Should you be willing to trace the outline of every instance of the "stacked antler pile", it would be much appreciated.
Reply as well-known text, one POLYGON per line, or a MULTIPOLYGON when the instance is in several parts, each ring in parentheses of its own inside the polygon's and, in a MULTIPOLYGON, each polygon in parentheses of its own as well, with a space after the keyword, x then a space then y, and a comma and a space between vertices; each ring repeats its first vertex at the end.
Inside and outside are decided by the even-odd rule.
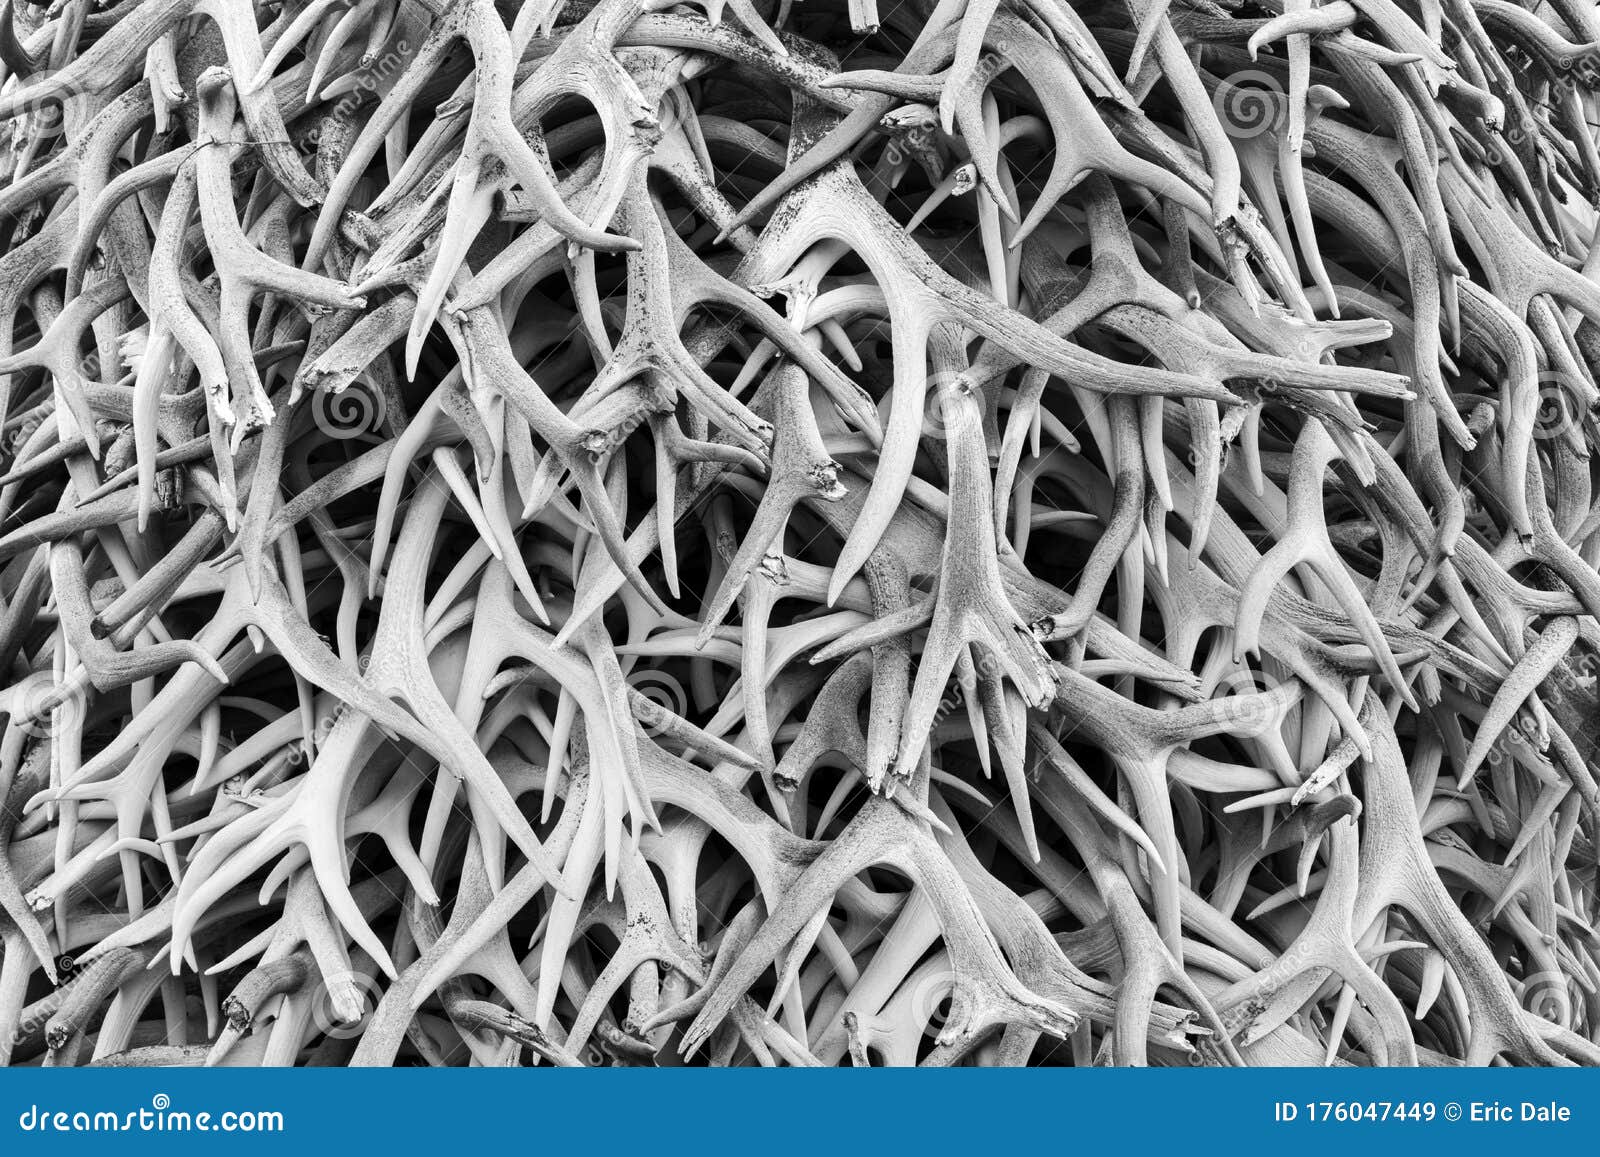
POLYGON ((479 0, 7 0, 0 12, 5 185, 0 191, 0 712, 0 1056, 18 1064, 760 1063, 1600 1063, 1600 582, 1599 367, 1600 18, 1588 0, 479 0))

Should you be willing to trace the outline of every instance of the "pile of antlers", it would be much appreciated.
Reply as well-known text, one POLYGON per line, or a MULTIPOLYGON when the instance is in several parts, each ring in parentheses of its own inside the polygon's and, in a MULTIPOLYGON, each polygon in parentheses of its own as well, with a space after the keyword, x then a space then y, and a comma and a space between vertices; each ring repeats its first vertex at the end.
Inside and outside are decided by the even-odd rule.
POLYGON ((1600 1064, 1600 501, 1595 482, 1600 353, 1600 15, 1584 0, 128 0, 6 0, 0 10, 0 422, 0 1060, 16 1064, 1600 1064))

